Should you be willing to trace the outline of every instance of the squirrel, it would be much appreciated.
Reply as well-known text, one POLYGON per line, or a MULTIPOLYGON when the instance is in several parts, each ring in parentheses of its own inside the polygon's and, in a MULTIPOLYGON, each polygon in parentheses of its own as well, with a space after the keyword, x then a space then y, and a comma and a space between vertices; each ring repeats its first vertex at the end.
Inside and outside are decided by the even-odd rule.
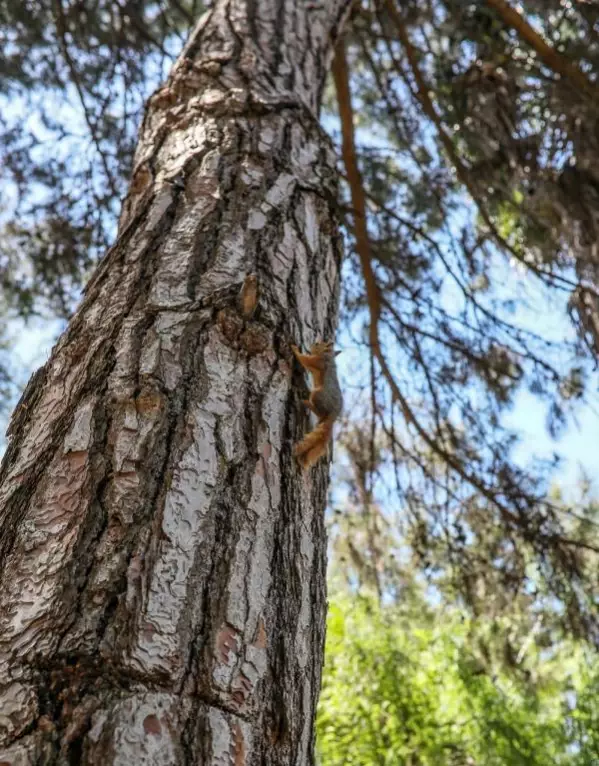
POLYGON ((301 402, 318 416, 318 425, 296 445, 293 452, 305 470, 326 454, 331 437, 334 423, 341 414, 343 407, 343 398, 337 375, 335 357, 340 353, 333 350, 333 342, 320 341, 313 345, 309 354, 302 354, 297 346, 292 344, 291 348, 297 360, 312 375, 313 386, 309 399, 301 402))

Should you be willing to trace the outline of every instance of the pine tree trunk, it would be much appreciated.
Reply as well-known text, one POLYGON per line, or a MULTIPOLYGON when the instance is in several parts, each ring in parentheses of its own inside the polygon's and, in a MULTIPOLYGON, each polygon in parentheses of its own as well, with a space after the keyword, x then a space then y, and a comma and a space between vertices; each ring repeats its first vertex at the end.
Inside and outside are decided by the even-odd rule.
POLYGON ((11 422, 9 447, 0 471, 0 764, 213 764, 310 764, 313 760, 313 722, 322 662, 325 610, 325 536, 322 523, 328 474, 325 462, 303 477, 290 451, 309 421, 300 406, 302 374, 292 362, 289 343, 307 346, 319 336, 331 337, 335 329, 341 247, 335 219, 335 156, 316 118, 327 65, 348 5, 347 0, 313 4, 292 0, 218 0, 193 33, 166 86, 150 99, 141 131, 130 192, 124 204, 117 241, 93 276, 81 306, 44 367, 33 377, 11 422))

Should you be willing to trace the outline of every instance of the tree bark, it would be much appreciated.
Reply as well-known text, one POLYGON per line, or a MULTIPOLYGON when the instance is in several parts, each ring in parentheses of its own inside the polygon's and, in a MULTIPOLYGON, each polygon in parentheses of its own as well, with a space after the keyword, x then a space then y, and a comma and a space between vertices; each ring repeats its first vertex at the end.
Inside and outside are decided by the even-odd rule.
POLYGON ((290 0, 218 0, 193 32, 166 85, 150 99, 140 134, 130 191, 123 205, 117 240, 92 277, 81 306, 44 367, 33 377, 12 419, 8 449, 0 471, 0 764, 211 764, 310 764, 313 760, 313 721, 320 680, 325 620, 325 538, 323 519, 327 482, 326 463, 302 476, 290 449, 309 423, 300 407, 302 375, 293 364, 288 342, 306 347, 318 337, 332 338, 336 324, 341 246, 335 216, 336 184, 335 155, 316 117, 333 45, 350 5, 346 0, 312 4, 290 0))

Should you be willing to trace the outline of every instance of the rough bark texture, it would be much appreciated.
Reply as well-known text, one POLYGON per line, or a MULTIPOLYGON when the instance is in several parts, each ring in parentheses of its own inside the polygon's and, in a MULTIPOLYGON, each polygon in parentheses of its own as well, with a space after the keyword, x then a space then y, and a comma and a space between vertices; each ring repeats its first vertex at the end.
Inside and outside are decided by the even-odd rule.
POLYGON ((220 0, 197 27, 165 86, 150 99, 140 138, 131 188, 123 207, 118 238, 89 284, 83 303, 47 363, 32 379, 14 416, 0 478, 0 764, 26 764, 309 764, 313 757, 313 719, 322 662, 325 602, 325 537, 322 521, 327 483, 326 464, 302 476, 290 450, 309 420, 300 408, 302 374, 293 364, 288 342, 304 346, 335 331, 341 246, 335 221, 335 157, 315 117, 332 47, 349 4, 344 0, 312 5, 294 0, 220 0))

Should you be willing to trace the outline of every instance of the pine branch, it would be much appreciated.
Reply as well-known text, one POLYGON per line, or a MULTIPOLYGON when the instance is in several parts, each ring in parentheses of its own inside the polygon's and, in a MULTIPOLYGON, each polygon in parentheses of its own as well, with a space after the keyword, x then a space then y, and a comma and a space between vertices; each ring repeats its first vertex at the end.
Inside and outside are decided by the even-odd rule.
POLYGON ((580 92, 592 98, 597 98, 599 94, 599 89, 596 84, 589 80, 579 67, 557 51, 542 38, 519 12, 511 7, 506 0, 486 0, 488 6, 494 9, 499 15, 505 24, 515 30, 518 34, 538 55, 545 65, 553 71, 571 82, 580 92))
POLYGON ((543 280, 547 280, 554 285, 564 281, 560 275, 550 273, 524 259, 522 255, 502 236, 471 181, 469 170, 460 157, 455 148, 451 136, 445 128, 440 117, 437 112, 430 95, 430 88, 419 67, 417 53, 409 38, 406 27, 398 10, 395 6, 394 0, 383 0, 384 4, 392 18, 405 53, 417 90, 416 96, 424 112, 435 126, 444 149, 455 169, 458 179, 465 187, 476 206, 483 221, 488 228, 494 240, 499 247, 507 252, 516 260, 543 280))
POLYGON ((466 481, 497 507, 505 521, 517 524, 517 517, 473 473, 465 469, 461 462, 428 434, 423 425, 419 422, 402 392, 391 370, 380 345, 379 326, 382 304, 381 294, 372 265, 370 242, 367 229, 367 218, 366 197, 357 161, 354 136, 353 115, 349 83, 349 76, 344 44, 341 40, 337 47, 332 69, 338 100, 342 137, 342 155, 346 170, 351 195, 355 226, 356 249, 360 263, 366 288, 366 294, 370 317, 369 340, 371 352, 377 360, 382 373, 390 388, 393 400, 399 405, 407 423, 411 423, 419 436, 428 447, 451 467, 462 479, 466 481))

